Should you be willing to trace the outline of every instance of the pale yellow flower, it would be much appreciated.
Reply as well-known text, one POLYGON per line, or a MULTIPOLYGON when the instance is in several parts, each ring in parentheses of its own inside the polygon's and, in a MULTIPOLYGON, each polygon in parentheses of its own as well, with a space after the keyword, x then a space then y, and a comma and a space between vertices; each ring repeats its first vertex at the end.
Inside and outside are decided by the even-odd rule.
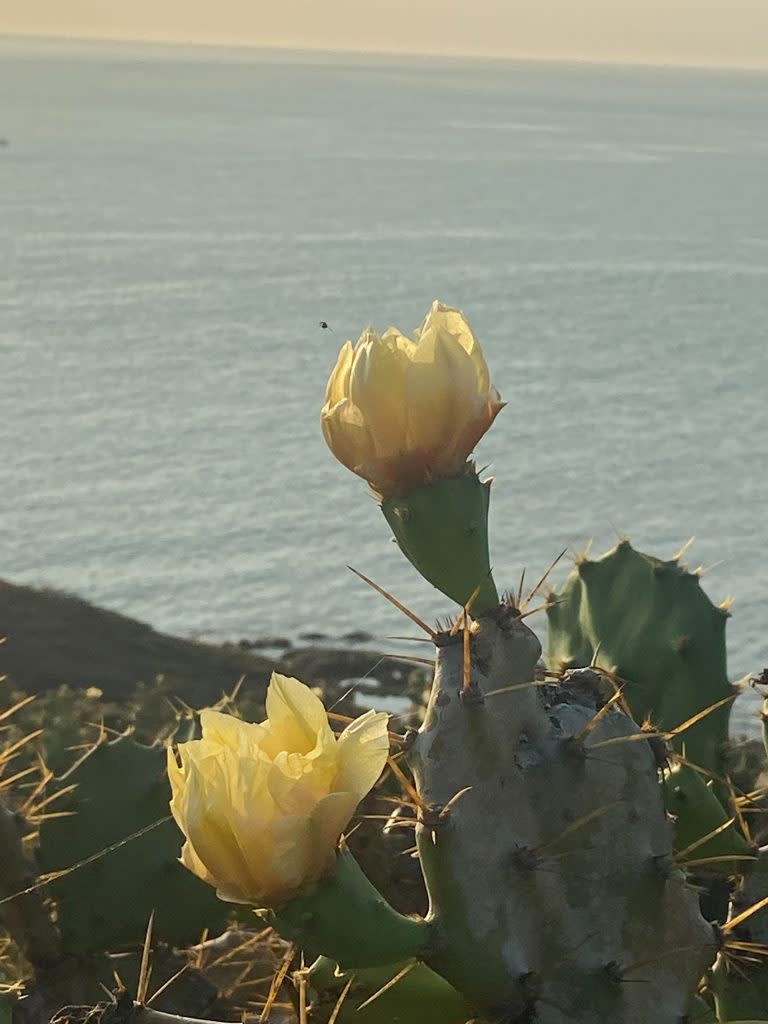
POLYGON ((266 697, 267 720, 254 725, 211 709, 201 712, 202 738, 181 744, 168 752, 168 772, 172 789, 171 812, 186 838, 180 859, 187 868, 216 888, 221 899, 274 907, 321 877, 333 864, 337 842, 359 803, 377 781, 389 752, 387 714, 369 711, 349 725, 338 737, 333 733, 321 701, 301 681, 274 673, 266 697))
POLYGON ((328 384, 321 420, 324 435, 333 454, 346 466, 367 480, 381 496, 403 495, 433 478, 458 474, 472 451, 503 406, 498 391, 491 386, 488 368, 480 346, 461 312, 436 302, 412 340, 391 326, 381 337, 370 327, 353 346, 349 340, 342 348, 328 384))

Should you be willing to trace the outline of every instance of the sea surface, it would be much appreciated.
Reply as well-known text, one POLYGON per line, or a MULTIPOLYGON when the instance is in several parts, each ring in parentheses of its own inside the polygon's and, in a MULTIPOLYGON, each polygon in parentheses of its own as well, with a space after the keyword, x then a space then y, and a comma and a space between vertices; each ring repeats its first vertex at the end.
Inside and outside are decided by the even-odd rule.
MULTIPOLYGON (((351 563, 429 619, 451 608, 401 557, 366 486, 331 457, 319 431, 318 412, 339 345, 367 326, 415 328, 435 297, 463 309, 484 346, 494 381, 508 404, 476 453, 492 475, 492 559, 500 586, 516 586, 523 567, 533 582, 561 549, 604 551, 624 532, 642 549, 668 558, 692 534, 691 565, 715 565, 703 584, 715 601, 735 598, 729 629, 729 672, 734 679, 768 664, 768 76, 760 73, 34 41, 0 40, 0 337, 0 576, 64 589, 174 632, 230 639, 316 630, 334 636, 359 628, 380 636, 414 632, 408 622, 347 570, 351 563)), ((737 708, 736 726, 755 730, 755 702, 737 708)), ((529 622, 544 636, 543 615, 529 622)))

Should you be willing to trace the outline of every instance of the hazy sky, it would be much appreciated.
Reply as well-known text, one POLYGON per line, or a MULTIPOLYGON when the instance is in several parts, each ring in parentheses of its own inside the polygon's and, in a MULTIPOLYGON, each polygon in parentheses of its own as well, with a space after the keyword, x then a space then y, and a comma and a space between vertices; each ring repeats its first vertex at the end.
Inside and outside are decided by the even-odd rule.
POLYGON ((214 0, 1 0, 0 32, 247 44, 390 51, 576 58, 768 67, 768 0, 214 0))

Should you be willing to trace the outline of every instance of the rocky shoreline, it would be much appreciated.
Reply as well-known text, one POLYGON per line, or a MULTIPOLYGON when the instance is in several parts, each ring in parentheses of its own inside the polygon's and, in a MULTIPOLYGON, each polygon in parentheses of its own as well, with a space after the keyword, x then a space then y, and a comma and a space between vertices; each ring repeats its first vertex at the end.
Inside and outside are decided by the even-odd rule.
POLYGON ((222 645, 162 634, 147 624, 91 604, 81 598, 60 591, 23 586, 0 580, 0 657, 0 672, 9 688, 29 694, 41 694, 64 687, 74 690, 98 690, 106 701, 130 702, 137 690, 162 680, 164 689, 195 708, 216 702, 242 680, 241 690, 257 703, 262 703, 271 671, 277 670, 321 688, 328 699, 337 701, 352 684, 362 707, 375 695, 398 699, 403 708, 391 706, 386 710, 405 710, 410 703, 406 695, 414 666, 369 647, 375 638, 359 630, 337 639, 316 632, 299 635, 300 646, 282 636, 265 636, 222 645))

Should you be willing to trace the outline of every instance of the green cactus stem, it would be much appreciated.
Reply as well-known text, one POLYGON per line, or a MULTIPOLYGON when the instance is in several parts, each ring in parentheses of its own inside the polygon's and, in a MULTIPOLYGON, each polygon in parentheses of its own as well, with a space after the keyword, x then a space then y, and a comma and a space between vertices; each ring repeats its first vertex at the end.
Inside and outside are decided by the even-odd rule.
POLYGON ((309 1011, 309 1021, 313 1024, 326 1024, 337 1005, 342 992, 351 978, 353 983, 337 1014, 336 1024, 458 1024, 465 1024, 473 1015, 472 1008, 446 981, 422 963, 410 964, 406 961, 375 968, 364 968, 353 971, 341 971, 332 960, 321 956, 310 968, 309 984, 314 996, 309 1011), (398 974, 402 975, 395 985, 376 996, 398 974), (367 1006, 361 1006, 375 996, 367 1006))
POLYGON ((385 965, 418 956, 427 939, 428 927, 422 919, 407 917, 396 912, 366 877, 349 851, 342 846, 338 853, 334 870, 306 892, 298 895, 279 907, 261 912, 261 917, 285 939, 297 943, 305 953, 305 959, 312 960, 321 955, 329 957, 347 969, 385 965))
POLYGON ((685 1017, 701 975, 714 959, 717 944, 712 928, 700 915, 697 896, 673 861, 672 834, 661 799, 655 756, 637 726, 588 679, 595 673, 575 673, 560 686, 533 683, 541 645, 512 608, 504 606, 471 624, 470 677, 466 679, 462 637, 438 637, 436 674, 425 720, 407 754, 423 804, 417 840, 430 901, 431 936, 423 960, 462 993, 483 1019, 560 1024, 676 1024, 685 1017))
POLYGON ((435 587, 460 605, 465 605, 479 586, 479 592, 473 603, 473 612, 478 614, 498 604, 498 596, 491 572, 488 542, 488 512, 491 480, 481 482, 472 464, 468 463, 464 475, 440 478, 427 485, 419 487, 406 496, 387 498, 382 503, 382 510, 402 551, 420 573, 435 587))

